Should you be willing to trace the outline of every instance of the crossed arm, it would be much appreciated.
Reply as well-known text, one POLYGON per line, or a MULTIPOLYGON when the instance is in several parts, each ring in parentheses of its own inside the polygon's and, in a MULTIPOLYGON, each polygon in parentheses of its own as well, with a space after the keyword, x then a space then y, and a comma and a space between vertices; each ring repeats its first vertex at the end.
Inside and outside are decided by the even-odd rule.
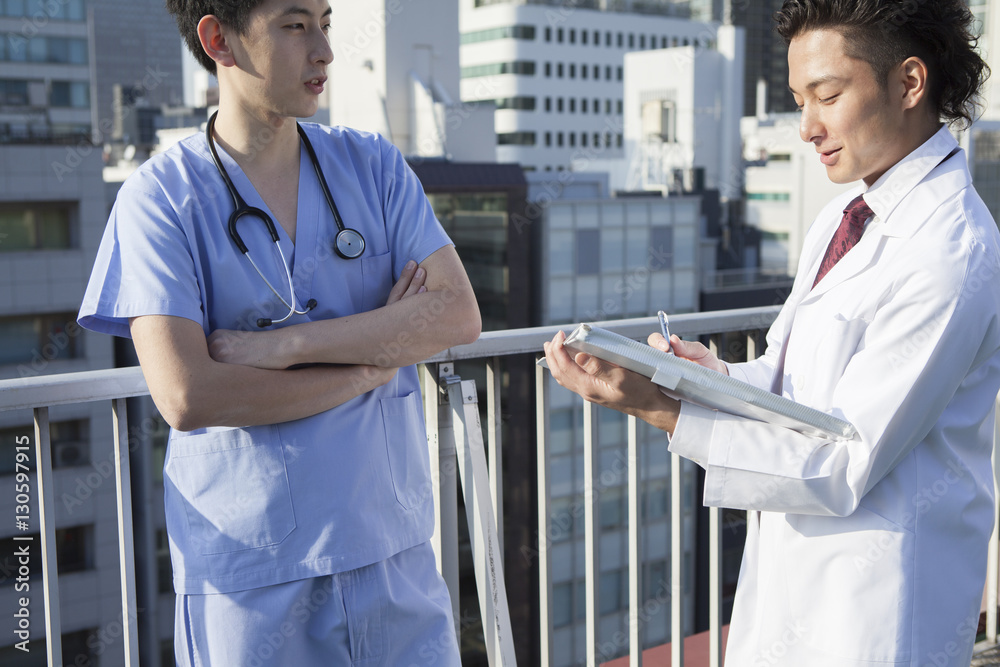
POLYGON ((154 402, 169 424, 181 431, 210 426, 246 426, 284 422, 307 417, 344 403, 392 380, 397 369, 420 361, 450 346, 472 342, 480 335, 481 319, 473 291, 454 247, 448 245, 428 257, 419 267, 411 261, 393 288, 384 307, 346 317, 291 326, 274 331, 258 332, 219 331, 206 338, 200 324, 183 318, 164 316, 143 316, 130 320, 131 335, 154 402), (329 364, 295 370, 284 370, 300 363, 329 364))

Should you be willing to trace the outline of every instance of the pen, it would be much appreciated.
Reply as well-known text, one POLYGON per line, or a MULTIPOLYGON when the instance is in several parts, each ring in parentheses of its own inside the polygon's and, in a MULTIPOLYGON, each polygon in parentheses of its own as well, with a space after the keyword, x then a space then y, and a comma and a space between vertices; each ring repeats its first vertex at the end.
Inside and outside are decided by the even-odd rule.
POLYGON ((658 313, 658 317, 661 329, 661 333, 666 340, 668 345, 668 352, 673 354, 670 344, 670 335, 667 316, 664 311, 660 310, 658 313))

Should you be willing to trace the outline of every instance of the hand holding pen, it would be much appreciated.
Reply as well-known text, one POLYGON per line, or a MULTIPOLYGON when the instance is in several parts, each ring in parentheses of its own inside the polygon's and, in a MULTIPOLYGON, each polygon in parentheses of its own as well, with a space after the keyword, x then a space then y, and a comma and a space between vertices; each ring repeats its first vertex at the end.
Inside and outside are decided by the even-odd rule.
POLYGON ((662 335, 667 343, 667 347, 666 352, 673 354, 673 350, 671 345, 669 327, 667 316, 664 311, 661 310, 657 312, 662 335))

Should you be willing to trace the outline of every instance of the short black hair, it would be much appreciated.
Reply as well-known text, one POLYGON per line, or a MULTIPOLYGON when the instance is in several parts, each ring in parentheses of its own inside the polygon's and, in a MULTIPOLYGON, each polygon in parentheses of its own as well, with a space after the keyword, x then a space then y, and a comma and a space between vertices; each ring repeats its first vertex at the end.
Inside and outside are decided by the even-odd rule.
POLYGON ((976 50, 978 38, 974 30, 974 18, 964 0, 787 0, 774 16, 777 31, 787 44, 804 32, 820 29, 830 29, 842 33, 847 43, 847 55, 869 63, 880 83, 887 85, 890 71, 910 57, 918 57, 927 65, 929 72, 929 96, 940 117, 959 127, 966 127, 974 121, 981 108, 980 92, 991 71, 976 50))
POLYGON ((265 0, 166 0, 166 8, 174 16, 180 32, 188 47, 203 67, 212 74, 216 74, 216 63, 204 51, 198 35, 198 24, 204 16, 213 15, 224 25, 233 29, 239 34, 244 35, 249 25, 250 14, 265 0))

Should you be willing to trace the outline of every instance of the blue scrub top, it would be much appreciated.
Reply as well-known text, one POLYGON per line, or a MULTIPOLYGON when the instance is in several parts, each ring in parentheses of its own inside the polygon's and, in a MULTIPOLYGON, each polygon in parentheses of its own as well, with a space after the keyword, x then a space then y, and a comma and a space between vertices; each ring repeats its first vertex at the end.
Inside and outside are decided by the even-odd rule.
MULTIPOLYGON (((390 383, 322 414, 292 422, 244 428, 213 427, 184 433, 171 429, 164 471, 166 517, 176 592, 187 594, 235 591, 354 569, 383 559, 429 539, 433 530, 432 486, 416 368, 402 368, 390 383)), ((122 187, 110 217, 78 318, 82 327, 128 338, 128 318, 153 314, 183 317, 200 323, 207 335, 217 328, 255 330, 258 317, 283 317, 287 312, 232 242, 226 224, 235 206, 209 152, 204 134, 197 134, 146 162, 122 187)), ((337 228, 305 149, 301 149, 296 246, 276 222, 282 249, 290 264, 298 303, 316 299, 317 308, 280 326, 349 315, 381 307, 407 260, 421 261, 451 241, 440 226, 416 176, 395 147, 378 135, 304 123, 345 224, 363 233, 367 246, 361 259, 343 260, 332 250, 337 228)), ((244 217, 238 228, 256 263, 286 300, 288 285, 281 262, 262 221, 244 217)), ((219 147, 220 158, 247 205, 269 211, 239 166, 219 147)))

